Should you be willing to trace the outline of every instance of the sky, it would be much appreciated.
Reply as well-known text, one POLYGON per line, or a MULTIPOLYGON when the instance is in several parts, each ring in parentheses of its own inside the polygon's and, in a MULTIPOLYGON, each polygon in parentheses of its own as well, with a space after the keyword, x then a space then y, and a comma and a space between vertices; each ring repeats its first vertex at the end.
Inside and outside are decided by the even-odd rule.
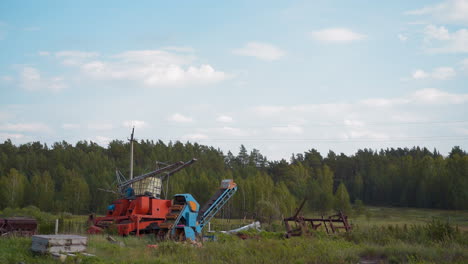
POLYGON ((289 159, 291 154, 316 149, 325 155, 331 150, 349 155, 365 148, 375 149, 420 146, 438 150, 445 155, 456 145, 468 150, 468 0, 421 1, 104 1, 16 1, 2 0, 0 4, 0 142, 9 139, 16 144, 39 141, 50 145, 64 140, 72 144, 82 140, 93 141, 105 147, 113 139, 127 140, 133 126, 137 140, 190 141, 238 154, 241 143, 249 150, 257 149, 270 160, 289 159))

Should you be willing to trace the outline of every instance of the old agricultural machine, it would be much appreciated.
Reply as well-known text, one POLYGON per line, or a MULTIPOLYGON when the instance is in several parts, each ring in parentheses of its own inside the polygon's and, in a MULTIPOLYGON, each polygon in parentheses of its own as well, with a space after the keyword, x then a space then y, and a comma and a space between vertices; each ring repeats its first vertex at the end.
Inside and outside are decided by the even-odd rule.
MULTIPOLYGON (((178 162, 128 180, 117 172, 118 186, 118 192, 121 197, 112 203, 108 208, 106 216, 102 217, 90 216, 90 226, 87 233, 95 234, 103 232, 107 228, 115 227, 119 235, 132 235, 153 234, 162 239, 184 240, 188 239, 195 240, 201 233, 203 228, 230 199, 237 190, 237 186, 232 179, 223 180, 219 189, 209 200, 205 205, 201 206, 191 194, 175 194, 172 200, 164 199, 160 197, 163 190, 163 180, 168 180, 170 175, 194 163, 197 159, 193 159, 187 162, 178 162)), ((168 191, 166 187, 166 197, 168 191)))
POLYGON ((38 224, 36 219, 23 217, 12 217, 8 218, 0 218, 0 237, 5 236, 31 236, 37 234, 37 228, 38 224))
POLYGON ((285 238, 289 238, 293 236, 299 236, 310 233, 309 224, 312 230, 316 230, 320 227, 323 226, 328 234, 333 233, 339 232, 340 229, 346 232, 350 231, 352 227, 348 222, 348 218, 343 212, 339 211, 337 214, 326 217, 322 216, 321 218, 305 218, 301 213, 306 200, 305 198, 293 216, 283 219, 285 225, 286 231, 285 238), (290 222, 292 222, 295 227, 293 228, 290 222))

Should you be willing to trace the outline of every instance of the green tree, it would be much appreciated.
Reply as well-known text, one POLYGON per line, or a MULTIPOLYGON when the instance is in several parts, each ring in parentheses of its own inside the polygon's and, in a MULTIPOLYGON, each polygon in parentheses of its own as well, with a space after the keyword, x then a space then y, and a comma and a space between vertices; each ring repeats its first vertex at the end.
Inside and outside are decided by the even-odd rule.
POLYGON ((62 195, 61 195, 63 199, 61 205, 62 209, 75 214, 88 212, 90 197, 89 189, 88 185, 84 179, 81 175, 72 170, 67 172, 64 182, 62 191, 62 195))
POLYGON ((335 210, 340 211, 341 211, 347 214, 351 213, 351 207, 349 195, 345 185, 341 182, 335 193, 335 207, 334 205, 335 210))
POLYGON ((333 173, 326 164, 321 169, 317 169, 317 181, 319 189, 317 194, 315 195, 316 199, 313 206, 322 214, 326 213, 333 208, 334 203, 333 188, 333 173))
POLYGON ((256 204, 255 209, 256 214, 257 212, 257 219, 262 222, 266 222, 270 223, 274 220, 276 220, 280 218, 280 211, 279 209, 273 202, 264 200, 259 200, 256 204))
POLYGON ((24 206, 23 202, 24 200, 24 195, 26 187, 28 183, 26 177, 15 169, 13 167, 6 176, 1 177, 0 182, 0 203, 2 203, 2 208, 8 207, 15 208, 24 206))
POLYGON ((34 175, 31 181, 31 185, 35 190, 29 195, 33 198, 32 203, 43 211, 48 211, 52 210, 53 206, 54 200, 53 200, 55 192, 55 186, 51 176, 47 170, 42 175, 38 174, 34 175))

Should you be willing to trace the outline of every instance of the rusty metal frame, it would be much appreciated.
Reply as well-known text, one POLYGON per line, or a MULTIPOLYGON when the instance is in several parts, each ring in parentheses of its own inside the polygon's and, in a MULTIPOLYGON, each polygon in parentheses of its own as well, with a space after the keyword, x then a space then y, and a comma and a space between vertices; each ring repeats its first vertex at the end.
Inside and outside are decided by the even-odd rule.
POLYGON ((304 234, 309 234, 311 230, 317 230, 321 226, 323 226, 328 234, 333 233, 338 233, 340 229, 345 230, 345 232, 349 232, 352 228, 348 222, 348 218, 343 212, 339 211, 337 214, 329 216, 325 219, 323 215, 321 218, 306 218, 300 214, 306 201, 305 198, 293 216, 283 219, 285 225, 286 231, 286 238, 289 238, 293 236, 300 236, 304 234), (296 228, 292 228, 290 222, 294 222, 296 228), (310 225, 310 230, 309 227, 309 223, 310 225), (342 225, 335 225, 340 224, 342 225))
POLYGON ((0 218, 0 236, 7 236, 11 235, 20 236, 31 236, 37 234, 37 228, 38 224, 36 219, 21 217, 13 217, 9 218, 0 218))

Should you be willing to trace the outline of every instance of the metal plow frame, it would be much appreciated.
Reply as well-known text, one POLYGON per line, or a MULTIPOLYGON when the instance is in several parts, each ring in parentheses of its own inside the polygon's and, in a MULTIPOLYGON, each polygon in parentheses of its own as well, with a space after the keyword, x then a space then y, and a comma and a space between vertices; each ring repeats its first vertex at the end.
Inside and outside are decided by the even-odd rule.
POLYGON ((333 233, 337 233, 341 229, 345 230, 345 232, 349 232, 352 228, 348 222, 348 218, 343 212, 339 211, 338 214, 332 215, 325 218, 323 216, 320 218, 306 218, 301 215, 299 215, 306 201, 305 198, 300 206, 296 211, 296 212, 293 216, 283 219, 285 225, 286 231, 285 238, 289 238, 293 236, 300 236, 304 234, 309 234, 311 230, 316 230, 323 225, 327 233, 328 234, 333 233), (295 222, 295 229, 292 228, 289 222, 295 222), (310 229, 308 227, 310 224, 310 229), (340 224, 342 225, 335 225, 340 224))

